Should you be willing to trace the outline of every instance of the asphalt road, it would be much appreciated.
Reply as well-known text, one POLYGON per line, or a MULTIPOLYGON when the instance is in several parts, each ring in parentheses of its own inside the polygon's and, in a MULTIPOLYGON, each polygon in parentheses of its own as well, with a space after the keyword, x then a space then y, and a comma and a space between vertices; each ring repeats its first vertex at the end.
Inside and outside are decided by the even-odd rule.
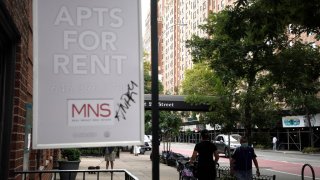
MULTIPOLYGON (((304 154, 300 152, 296 151, 283 151, 261 150, 255 149, 258 159, 261 174, 266 175, 276 175, 276 180, 302 180, 301 174, 302 168, 304 164, 309 164, 313 167, 315 174, 315 179, 320 180, 320 154, 304 154)), ((182 143, 171 143, 171 151, 179 153, 189 156, 191 156, 194 146, 194 144, 182 143)), ((229 166, 229 159, 224 157, 224 154, 221 154, 219 162, 221 166, 229 166)), ((312 179, 312 175, 310 167, 306 167, 304 171, 304 179, 308 180, 312 179)), ((163 145, 160 145, 160 150, 163 150, 163 145)))

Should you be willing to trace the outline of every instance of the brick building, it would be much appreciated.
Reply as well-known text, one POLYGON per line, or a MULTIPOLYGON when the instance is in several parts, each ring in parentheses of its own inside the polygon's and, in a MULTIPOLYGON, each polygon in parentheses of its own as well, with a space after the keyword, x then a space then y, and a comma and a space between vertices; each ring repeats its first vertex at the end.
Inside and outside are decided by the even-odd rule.
MULTIPOLYGON (((32 45, 32 0, 0 0, 0 95, 1 93, 0 116, 0 179, 22 179, 22 175, 15 175, 13 171, 31 170, 52 169, 54 160, 54 154, 58 151, 48 150, 32 150, 31 146, 32 112, 32 80, 33 68, 32 45)), ((39 178, 30 176, 30 179, 37 179, 39 178)))

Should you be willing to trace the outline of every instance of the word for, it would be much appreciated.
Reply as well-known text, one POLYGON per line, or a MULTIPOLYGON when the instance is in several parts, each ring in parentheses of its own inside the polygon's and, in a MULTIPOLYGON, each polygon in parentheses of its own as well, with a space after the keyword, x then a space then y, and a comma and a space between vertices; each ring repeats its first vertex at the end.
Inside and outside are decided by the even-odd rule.
POLYGON ((94 31, 87 31, 79 32, 72 30, 74 31, 64 31, 63 34, 63 46, 64 50, 69 50, 71 46, 77 47, 79 46, 82 50, 91 51, 98 49, 100 46, 101 50, 102 50, 106 51, 110 49, 110 50, 115 51, 117 50, 115 43, 117 39, 115 33, 113 32, 107 32, 109 31, 98 33, 94 31))

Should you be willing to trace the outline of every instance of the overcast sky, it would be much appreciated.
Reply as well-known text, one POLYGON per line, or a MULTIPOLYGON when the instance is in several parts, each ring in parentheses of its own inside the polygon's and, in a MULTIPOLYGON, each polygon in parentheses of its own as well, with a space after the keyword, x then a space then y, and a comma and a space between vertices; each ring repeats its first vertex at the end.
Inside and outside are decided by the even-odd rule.
POLYGON ((142 35, 143 35, 145 30, 144 23, 147 16, 148 12, 150 8, 150 0, 141 0, 141 13, 142 19, 141 23, 142 27, 142 35))

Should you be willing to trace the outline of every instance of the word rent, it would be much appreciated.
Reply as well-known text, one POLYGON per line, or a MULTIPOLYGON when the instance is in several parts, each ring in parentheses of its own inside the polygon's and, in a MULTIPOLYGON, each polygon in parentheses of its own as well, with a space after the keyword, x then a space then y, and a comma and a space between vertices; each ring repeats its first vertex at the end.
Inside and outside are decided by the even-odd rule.
POLYGON ((65 6, 62 6, 56 16, 54 22, 54 26, 59 27, 59 26, 68 27, 63 29, 62 36, 63 40, 61 44, 64 53, 55 53, 53 56, 53 70, 54 74, 62 74, 66 75, 71 74, 80 75, 101 73, 106 75, 114 73, 121 74, 122 72, 123 63, 128 57, 118 52, 117 43, 117 36, 115 32, 122 27, 124 22, 121 16, 122 10, 118 8, 98 8, 78 7, 71 9, 65 6), (108 27, 94 30, 90 30, 93 22, 95 24, 99 27, 108 27), (79 26, 84 30, 78 30, 79 26), (108 32, 104 30, 108 28, 108 32), (74 27, 74 30, 69 28, 74 27))

